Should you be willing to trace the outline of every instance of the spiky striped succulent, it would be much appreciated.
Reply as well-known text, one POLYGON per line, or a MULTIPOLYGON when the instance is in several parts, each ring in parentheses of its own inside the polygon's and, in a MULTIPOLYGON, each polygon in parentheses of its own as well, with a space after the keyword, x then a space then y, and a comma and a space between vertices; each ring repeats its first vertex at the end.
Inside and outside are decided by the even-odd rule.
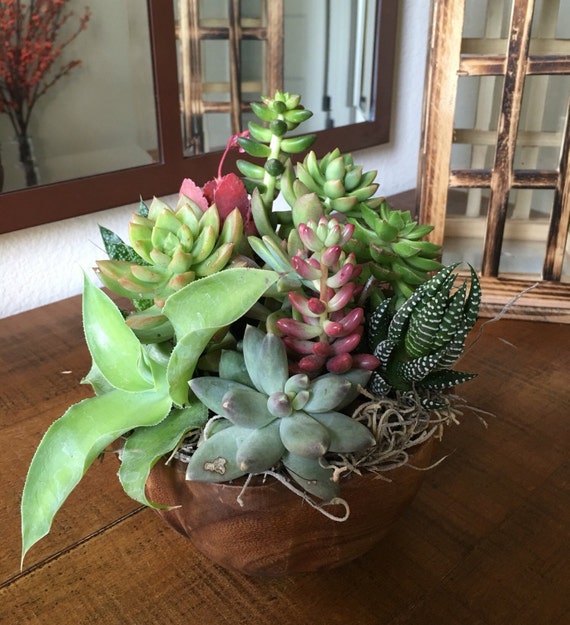
POLYGON ((458 274, 453 272, 458 265, 452 264, 442 269, 428 281, 419 286, 403 306, 393 313, 389 300, 385 300, 370 316, 368 322, 369 341, 381 364, 372 374, 367 388, 377 395, 387 395, 394 390, 400 391, 415 390, 441 391, 474 378, 474 374, 456 371, 451 368, 463 352, 466 338, 477 318, 481 299, 481 288, 475 271, 471 268, 470 288, 465 279, 457 289, 453 289, 458 274))
POLYGON ((129 226, 129 239, 138 262, 132 256, 128 259, 114 259, 98 261, 97 265, 102 282, 115 293, 133 299, 152 299, 159 308, 163 305, 167 297, 198 278, 210 275, 224 268, 231 258, 235 247, 243 239, 243 219, 238 209, 234 209, 222 223, 215 204, 204 211, 192 201, 182 196, 174 211, 164 201, 154 198, 146 215, 140 211, 132 216, 129 226))
POLYGON ((358 395, 357 386, 366 384, 370 372, 354 369, 342 376, 327 374, 312 380, 305 374, 290 375, 285 345, 277 335, 248 326, 244 335, 242 352, 226 351, 221 357, 219 377, 198 377, 190 381, 191 390, 218 418, 210 421, 210 427, 191 458, 187 470, 187 479, 218 482, 228 481, 247 474, 264 473, 282 464, 291 478, 309 492, 327 501, 338 495, 338 483, 331 481, 332 470, 326 468, 324 456, 327 452, 346 452, 366 449, 374 444, 374 438, 368 428, 339 411, 358 395))

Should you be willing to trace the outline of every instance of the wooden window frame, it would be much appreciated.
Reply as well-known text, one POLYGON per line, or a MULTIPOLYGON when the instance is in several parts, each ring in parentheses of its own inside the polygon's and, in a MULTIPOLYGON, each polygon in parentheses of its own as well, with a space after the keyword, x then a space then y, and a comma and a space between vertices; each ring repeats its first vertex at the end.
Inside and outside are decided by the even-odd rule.
POLYGON ((433 4, 431 37, 424 100, 424 112, 416 206, 421 221, 435 225, 431 240, 442 245, 444 241, 449 188, 483 188, 491 190, 481 270, 485 309, 493 314, 525 290, 525 295, 512 304, 508 313, 511 317, 532 315, 536 318, 570 322, 570 284, 561 281, 564 256, 570 221, 570 170, 568 154, 570 150, 570 102, 566 118, 558 170, 516 170, 513 165, 524 82, 527 76, 544 74, 553 75, 570 74, 570 55, 530 56, 529 51, 534 0, 513 0, 510 37, 507 54, 469 54, 462 50, 463 20, 466 0, 436 0, 433 4), (459 76, 504 76, 503 91, 493 167, 488 170, 451 170, 451 152, 454 136, 454 118, 459 76), (554 189, 554 200, 550 218, 541 281, 514 274, 499 275, 499 262, 507 215, 508 196, 511 189, 554 189))

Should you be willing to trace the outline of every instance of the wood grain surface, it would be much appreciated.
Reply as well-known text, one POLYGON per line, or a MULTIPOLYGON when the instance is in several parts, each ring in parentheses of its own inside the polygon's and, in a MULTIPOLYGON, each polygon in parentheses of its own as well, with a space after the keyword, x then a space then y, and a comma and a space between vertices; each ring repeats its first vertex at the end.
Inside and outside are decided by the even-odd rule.
POLYGON ((0 420, 2 451, 0 456, 2 551, 0 562, 0 623, 8 625, 30 624, 169 625, 341 624, 362 625, 462 624, 550 625, 567 623, 570 610, 570 388, 570 327, 566 325, 505 319, 485 326, 475 348, 467 352, 459 368, 478 371, 478 377, 461 388, 468 404, 491 413, 484 428, 475 414, 466 410, 459 427, 449 427, 434 456, 447 458, 428 473, 418 496, 386 539, 368 554, 337 570, 271 580, 251 578, 215 567, 148 509, 140 509, 119 490, 114 458, 95 465, 56 518, 52 534, 32 550, 20 574, 19 499, 29 461, 45 429, 71 403, 89 394, 78 382, 89 369, 89 358, 82 337, 79 298, 73 298, 0 321, 0 420))

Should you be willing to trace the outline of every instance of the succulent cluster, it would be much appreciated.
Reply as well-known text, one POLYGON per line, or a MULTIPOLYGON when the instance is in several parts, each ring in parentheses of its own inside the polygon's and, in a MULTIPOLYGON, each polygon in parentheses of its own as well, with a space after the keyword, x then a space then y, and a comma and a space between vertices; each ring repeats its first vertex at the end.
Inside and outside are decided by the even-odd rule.
MULTIPOLYGON (((268 317, 266 326, 282 336, 288 351, 291 371, 304 373, 314 376, 326 370, 342 375, 353 368, 372 369, 379 364, 374 356, 359 351, 364 328, 364 309, 357 305, 357 298, 362 289, 358 281, 362 267, 356 263, 354 254, 344 252, 343 248, 350 239, 354 229, 353 225, 340 223, 334 218, 328 218, 321 213, 319 220, 308 219, 306 223, 300 223, 289 236, 289 257, 282 251, 280 257, 283 268, 290 267, 289 278, 296 278, 301 287, 289 290, 283 306, 268 317)), ((275 268, 275 257, 267 253, 268 248, 277 251, 271 239, 267 238, 263 241, 252 240, 252 247, 258 251, 271 267, 275 268)))
POLYGON ((350 218, 349 222, 354 224, 355 231, 349 247, 355 254, 359 262, 364 264, 366 277, 371 276, 380 282, 388 284, 396 296, 395 307, 399 307, 410 297, 417 287, 428 279, 431 273, 442 268, 439 258, 442 247, 423 239, 434 229, 429 225, 422 225, 413 220, 409 211, 398 211, 391 208, 387 201, 382 200, 376 211, 362 206, 359 218, 350 218))
POLYGON ((217 417, 206 431, 203 440, 190 460, 186 478, 203 481, 227 481, 249 473, 263 473, 283 463, 291 478, 310 492, 326 500, 335 496, 339 485, 331 481, 331 470, 325 468, 324 456, 328 451, 339 452, 363 449, 375 444, 369 429, 339 411, 358 395, 357 385, 365 385, 370 373, 356 368, 344 376, 328 374, 312 379, 306 374, 290 375, 285 345, 277 335, 248 326, 245 332, 241 351, 227 351, 222 354, 219 376, 197 377, 190 381, 191 390, 217 417))
POLYGON ((383 198, 373 197, 378 189, 378 183, 374 182, 377 174, 375 170, 363 172, 363 166, 355 165, 351 154, 343 154, 337 148, 318 159, 314 151, 310 151, 302 162, 297 164, 294 175, 291 167, 281 183, 281 190, 286 201, 293 208, 301 197, 314 193, 321 201, 327 213, 332 211, 349 216, 359 216, 361 208, 377 209, 383 198))
POLYGON ((408 212, 394 210, 377 194, 376 171, 365 172, 351 157, 335 149, 319 159, 312 151, 295 165, 291 156, 308 151, 315 135, 287 136, 310 116, 297 95, 279 92, 251 106, 259 121, 229 141, 227 150, 239 146, 252 160, 237 161, 243 180, 234 173, 222 174, 223 158, 216 176, 201 187, 189 178, 183 181, 175 210, 157 199, 141 206, 129 224, 129 246, 109 230, 101 229, 109 259, 97 262, 98 276, 111 291, 132 301, 135 310, 123 313, 105 293, 86 280, 83 313, 85 335, 94 365, 84 381, 91 384, 96 395, 73 406, 47 431, 33 459, 22 498, 23 552, 48 532, 54 515, 93 461, 112 441, 122 441, 120 481, 129 496, 148 506, 144 485, 155 462, 192 440, 187 476, 191 480, 227 481, 250 474, 272 473, 327 502, 338 496, 338 456, 366 450, 377 442, 370 429, 352 416, 351 407, 362 390, 391 399, 411 389, 424 399, 423 409, 437 408, 437 392, 470 379, 471 374, 451 370, 477 317, 481 294, 476 274, 456 287, 456 265, 443 268, 439 261, 440 247, 423 239, 433 228, 416 223, 408 212), (291 210, 277 210, 273 203, 280 193, 291 210))
POLYGON ((303 152, 309 148, 316 138, 316 134, 299 135, 291 137, 284 136, 289 132, 296 129, 301 123, 312 117, 312 112, 302 107, 300 95, 277 92, 273 98, 265 98, 261 103, 252 103, 251 107, 253 112, 265 125, 253 121, 248 123, 249 137, 239 137, 237 141, 242 150, 251 156, 266 159, 263 165, 241 159, 237 161, 237 167, 244 176, 246 187, 251 191, 259 189, 264 207, 270 207, 278 191, 280 178, 291 155, 303 152))

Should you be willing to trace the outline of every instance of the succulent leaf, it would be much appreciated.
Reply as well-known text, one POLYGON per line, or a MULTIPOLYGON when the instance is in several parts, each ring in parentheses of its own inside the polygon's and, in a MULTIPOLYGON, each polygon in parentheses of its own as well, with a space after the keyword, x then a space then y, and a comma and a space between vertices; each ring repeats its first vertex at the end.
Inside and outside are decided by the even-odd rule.
POLYGON ((286 449, 291 453, 305 457, 318 458, 323 456, 327 451, 330 444, 330 435, 327 429, 323 426, 311 416, 302 411, 296 411, 290 416, 280 420, 280 431, 281 439, 286 449))
POLYGON ((329 452, 341 453, 350 452, 356 450, 362 450, 375 445, 376 441, 373 435, 369 429, 361 423, 342 413, 331 411, 314 413, 313 411, 312 417, 327 429, 330 434, 329 452))
POLYGON ((323 467, 318 459, 309 458, 286 452, 283 457, 283 463, 292 479, 300 485, 307 492, 318 497, 326 502, 330 501, 339 495, 340 488, 338 482, 332 481, 333 469, 323 467))
POLYGON ((234 424, 241 427, 245 427, 253 429, 263 427, 273 421, 276 418, 269 412, 267 404, 268 404, 266 396, 253 389, 245 388, 232 388, 222 397, 222 415, 234 424))
POLYGON ((312 414, 329 411, 339 405, 350 389, 352 383, 347 379, 336 375, 326 374, 314 380, 310 387, 310 396, 303 409, 312 414))
POLYGON ((240 428, 233 425, 218 431, 209 438, 205 439, 196 449, 189 461, 186 473, 186 479, 207 482, 225 482, 242 476, 248 471, 241 469, 237 461, 237 451, 242 442, 248 437, 252 430, 248 428, 240 428))
POLYGON ((251 390, 251 388, 233 380, 212 376, 200 377, 191 379, 189 383, 191 389, 201 402, 207 406, 215 415, 222 415, 224 412, 223 400, 225 395, 232 390, 251 390))
POLYGON ((285 448, 281 440, 278 421, 273 421, 264 427, 252 430, 250 434, 241 442, 237 448, 236 455, 236 462, 241 470, 248 473, 261 473, 269 470, 277 464, 285 452, 285 448))

